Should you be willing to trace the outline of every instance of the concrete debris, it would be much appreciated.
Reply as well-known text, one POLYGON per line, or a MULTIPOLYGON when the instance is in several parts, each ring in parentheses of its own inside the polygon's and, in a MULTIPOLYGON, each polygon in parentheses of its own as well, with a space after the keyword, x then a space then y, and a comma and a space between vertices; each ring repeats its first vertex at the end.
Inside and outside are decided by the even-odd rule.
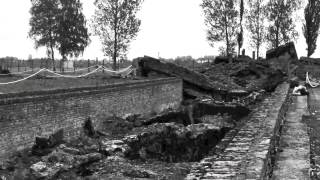
POLYGON ((51 151, 52 153, 52 148, 56 147, 58 145, 63 143, 64 142, 63 138, 64 138, 63 132, 63 128, 55 133, 49 136, 49 138, 43 137, 36 137, 34 146, 32 148, 32 153, 35 155, 42 156, 50 153, 51 151))
POLYGON ((115 155, 123 157, 127 154, 130 149, 128 145, 126 144, 121 140, 102 140, 100 146, 101 151, 106 155, 109 156, 113 156, 115 155))
POLYGON ((210 149, 215 146, 218 141, 223 137, 224 133, 220 128, 211 124, 193 124, 185 127, 181 125, 174 123, 163 123, 159 124, 157 123, 144 128, 137 128, 131 135, 127 136, 123 139, 131 148, 131 150, 128 154, 129 158, 153 159, 157 159, 168 162, 191 161, 195 161, 200 159, 209 152, 210 149))

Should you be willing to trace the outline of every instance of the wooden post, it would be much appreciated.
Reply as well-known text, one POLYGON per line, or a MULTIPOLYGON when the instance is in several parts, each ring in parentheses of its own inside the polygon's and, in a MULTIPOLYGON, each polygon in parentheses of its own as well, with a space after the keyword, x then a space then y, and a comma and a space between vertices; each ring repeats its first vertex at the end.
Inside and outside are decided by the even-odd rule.
POLYGON ((18 72, 20 72, 20 60, 18 60, 18 72))
POLYGON ((14 59, 11 59, 10 66, 10 71, 14 70, 13 69, 13 65, 14 59))
POLYGON ((89 70, 90 65, 90 61, 89 58, 87 63, 88 71, 89 72, 90 72, 90 68, 89 70))
POLYGON ((76 69, 75 62, 75 61, 73 61, 73 65, 74 73, 76 69))
POLYGON ((32 58, 30 61, 31 65, 32 73, 34 71, 33 62, 32 58))
POLYGON ((103 69, 103 73, 105 73, 104 68, 104 64, 105 66, 104 62, 104 58, 102 62, 103 69))
POLYGON ((255 51, 253 51, 252 54, 252 59, 255 60, 255 51))

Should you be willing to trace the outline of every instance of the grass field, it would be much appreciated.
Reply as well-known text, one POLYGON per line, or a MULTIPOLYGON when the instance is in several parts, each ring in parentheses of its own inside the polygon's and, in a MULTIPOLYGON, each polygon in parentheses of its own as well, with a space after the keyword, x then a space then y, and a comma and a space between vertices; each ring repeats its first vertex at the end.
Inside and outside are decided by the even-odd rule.
MULTIPOLYGON (((11 93, 24 92, 37 91, 46 90, 65 89, 69 88, 88 87, 95 87, 124 82, 136 81, 132 78, 128 78, 112 77, 102 73, 98 73, 100 74, 91 75, 87 77, 81 78, 47 78, 43 76, 36 76, 30 79, 14 84, 0 85, 0 93, 4 94, 11 93)), ((18 80, 23 78, 27 76, 22 76, 0 76, 0 83, 4 83, 18 80)))

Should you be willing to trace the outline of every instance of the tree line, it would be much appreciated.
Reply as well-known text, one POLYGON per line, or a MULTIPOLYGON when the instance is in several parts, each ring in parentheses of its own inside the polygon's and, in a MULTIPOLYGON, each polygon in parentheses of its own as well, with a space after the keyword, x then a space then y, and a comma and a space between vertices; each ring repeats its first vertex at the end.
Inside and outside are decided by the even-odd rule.
MULTIPOLYGON (((224 55, 231 56, 236 54, 235 49, 238 45, 238 54, 240 54, 240 50, 243 44, 244 38, 243 34, 244 32, 243 26, 244 26, 248 34, 247 40, 257 53, 257 57, 259 57, 261 46, 265 44, 270 48, 276 48, 283 44, 296 39, 298 35, 296 28, 297 21, 294 18, 294 13, 301 8, 302 0, 249 0, 245 1, 241 0, 203 0, 201 6, 205 16, 205 22, 207 26, 207 39, 212 47, 218 42, 224 42, 224 46, 220 49, 224 55)), ((316 48, 316 43, 319 32, 320 16, 320 0, 308 0, 308 4, 305 8, 304 13, 305 21, 303 25, 303 34, 306 40, 307 46, 307 54, 309 58, 314 52, 316 48)))
MULTIPOLYGON (((55 57, 54 53, 57 49, 62 58, 62 63, 67 60, 68 57, 77 57, 84 52, 84 50, 90 42, 90 35, 87 26, 87 21, 82 11, 82 3, 78 0, 31 0, 32 6, 30 10, 31 18, 29 23, 31 28, 28 36, 34 39, 36 48, 43 46, 47 48, 47 54, 51 59, 54 64, 55 57)), ((117 59, 125 57, 130 41, 135 38, 139 30, 141 22, 136 16, 136 14, 140 8, 143 0, 95 0, 94 4, 96 8, 91 23, 94 34, 100 37, 103 47, 103 51, 105 55, 111 57, 113 60, 113 69, 117 69, 117 59)), ((55 70, 55 64, 52 69, 55 70)))
MULTIPOLYGON (((249 0, 245 1, 241 0, 202 0, 201 6, 204 13, 205 23, 207 26, 207 39, 212 48, 219 42, 223 42, 224 46, 220 47, 221 53, 227 56, 231 56, 239 54, 245 40, 255 49, 259 58, 261 46, 267 45, 271 48, 275 48, 298 37, 298 33, 296 29, 296 22, 294 18, 294 12, 300 8, 301 0, 249 0), (243 36, 246 32, 249 36, 243 36)), ((54 65, 55 55, 55 49, 59 52, 62 58, 62 62, 66 61, 69 57, 77 57, 82 54, 90 42, 90 35, 87 25, 87 21, 82 11, 82 3, 78 0, 31 0, 32 6, 30 10, 31 17, 29 23, 31 27, 28 36, 34 39, 36 48, 42 46, 46 47, 48 56, 54 65)), ((125 58, 130 42, 136 37, 142 21, 137 18, 137 12, 140 10, 143 0, 94 0, 95 10, 94 16, 90 19, 90 24, 93 31, 93 35, 99 35, 102 44, 104 55, 110 57, 113 61, 113 68, 117 70, 117 60, 125 58)), ((316 48, 316 44, 320 23, 320 4, 319 0, 309 0, 304 12, 305 20, 303 27, 303 33, 306 39, 308 56, 312 55, 316 48)))

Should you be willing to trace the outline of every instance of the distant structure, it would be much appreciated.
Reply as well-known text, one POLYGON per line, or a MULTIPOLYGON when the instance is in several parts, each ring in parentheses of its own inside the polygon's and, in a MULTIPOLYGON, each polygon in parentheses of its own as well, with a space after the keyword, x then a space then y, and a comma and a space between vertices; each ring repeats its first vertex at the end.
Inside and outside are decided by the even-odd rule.
POLYGON ((242 52, 242 56, 245 56, 245 49, 243 49, 242 52))
POLYGON ((74 67, 74 61, 68 60, 70 61, 64 61, 63 63, 63 67, 65 70, 72 69, 73 71, 74 67))

